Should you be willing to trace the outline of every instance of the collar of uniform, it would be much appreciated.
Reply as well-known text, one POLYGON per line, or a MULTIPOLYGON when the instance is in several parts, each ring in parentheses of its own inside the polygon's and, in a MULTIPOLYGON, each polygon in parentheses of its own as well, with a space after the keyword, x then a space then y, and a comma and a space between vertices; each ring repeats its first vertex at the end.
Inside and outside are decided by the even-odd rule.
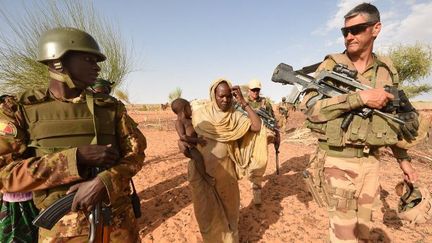
POLYGON ((372 53, 372 62, 367 66, 362 74, 363 74, 371 70, 371 69, 375 69, 377 65, 377 59, 378 61, 376 54, 374 53, 372 53))
POLYGON ((86 91, 84 89, 82 92, 79 96, 72 98, 67 98, 61 97, 63 98, 58 98, 53 95, 50 90, 48 90, 49 94, 49 97, 52 99, 64 102, 75 103, 81 103, 85 102, 86 98, 85 100, 86 91))
POLYGON ((259 96, 257 100, 252 100, 254 99, 250 98, 250 96, 247 96, 248 103, 249 102, 261 102, 262 99, 263 98, 259 96))

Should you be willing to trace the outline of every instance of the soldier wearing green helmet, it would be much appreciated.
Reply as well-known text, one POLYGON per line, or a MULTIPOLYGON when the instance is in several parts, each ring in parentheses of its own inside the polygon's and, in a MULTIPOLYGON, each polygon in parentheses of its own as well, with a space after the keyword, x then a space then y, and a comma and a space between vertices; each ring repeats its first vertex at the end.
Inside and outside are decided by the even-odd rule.
POLYGON ((33 192, 33 200, 38 209, 43 210, 67 194, 75 193, 70 212, 60 219, 51 230, 39 228, 39 242, 89 242, 89 236, 98 235, 101 231, 97 230, 95 234, 88 232, 91 230, 87 216, 98 204, 103 206, 102 212, 111 212, 104 218, 103 237, 111 242, 139 242, 137 225, 130 199, 130 178, 141 169, 145 156, 146 140, 126 111, 125 105, 107 93, 96 93, 89 88, 97 81, 100 70, 98 63, 106 59, 95 39, 87 33, 76 28, 62 27, 49 30, 41 35, 39 42, 37 60, 48 67, 50 80, 48 88, 29 90, 20 95, 9 106, 0 106, 0 125, 6 124, 9 132, 0 133, 0 159, 1 163, 0 176, 3 192, 33 192))

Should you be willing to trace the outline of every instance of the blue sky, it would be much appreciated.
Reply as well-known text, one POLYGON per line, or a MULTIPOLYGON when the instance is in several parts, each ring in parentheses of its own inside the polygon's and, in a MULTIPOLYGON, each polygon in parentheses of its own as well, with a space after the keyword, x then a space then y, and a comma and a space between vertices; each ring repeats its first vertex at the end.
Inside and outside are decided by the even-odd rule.
MULTIPOLYGON (((362 1, 349 0, 303 1, 244 0, 240 1, 228 0, 176 0, 136 0, 122 1, 94 0, 94 4, 99 14, 109 17, 113 24, 119 28, 122 36, 134 48, 136 60, 135 72, 128 75, 124 87, 133 103, 165 103, 168 99, 168 94, 179 86, 183 91, 183 97, 189 100, 207 98, 210 82, 219 77, 229 78, 234 84, 245 84, 251 79, 260 79, 263 85, 262 93, 277 101, 289 92, 290 88, 270 81, 273 70, 281 61, 291 65, 296 69, 321 61, 326 54, 344 51, 344 46, 340 28, 343 24, 343 15, 350 9, 362 1)), ((388 48, 397 44, 432 43, 432 1, 398 0, 378 0, 370 2, 376 5, 381 12, 383 29, 376 42, 375 51, 385 52, 388 48)), ((432 100, 431 95, 424 95, 416 99, 432 100)), ((8 4, 16 4, 14 0, 8 4)))

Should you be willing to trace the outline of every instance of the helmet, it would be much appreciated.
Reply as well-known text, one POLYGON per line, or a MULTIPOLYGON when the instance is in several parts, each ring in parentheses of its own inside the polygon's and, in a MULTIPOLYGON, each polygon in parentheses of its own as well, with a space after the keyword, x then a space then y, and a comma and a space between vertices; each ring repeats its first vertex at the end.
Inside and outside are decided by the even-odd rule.
POLYGON ((286 97, 282 97, 282 101, 285 102, 286 101, 286 97))
POLYGON ((87 33, 81 30, 75 28, 67 27, 61 27, 59 28, 55 28, 47 31, 42 34, 39 40, 38 46, 37 61, 44 63, 47 61, 61 58, 66 52, 71 51, 80 51, 94 54, 98 56, 98 61, 102 61, 106 60, 106 56, 102 54, 99 47, 97 43, 93 37, 87 33))
POLYGON ((253 79, 255 80, 251 80, 248 85, 249 90, 250 89, 254 89, 257 88, 261 89, 261 82, 259 80, 253 79))
POLYGON ((400 219, 406 220, 412 223, 425 223, 432 218, 432 199, 431 194, 426 187, 420 186, 414 186, 412 183, 401 182, 396 185, 396 191, 400 198, 398 208, 398 215, 400 219), (406 190, 406 191, 403 195, 402 193, 406 190))

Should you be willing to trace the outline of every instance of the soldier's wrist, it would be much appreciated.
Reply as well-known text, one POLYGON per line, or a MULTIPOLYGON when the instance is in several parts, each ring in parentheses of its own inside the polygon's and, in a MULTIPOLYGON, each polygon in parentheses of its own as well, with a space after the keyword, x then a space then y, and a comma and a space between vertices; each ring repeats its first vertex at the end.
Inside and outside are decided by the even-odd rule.
POLYGON ((361 98, 359 93, 354 93, 352 94, 348 94, 347 97, 347 101, 352 111, 353 110, 362 107, 365 105, 362 99, 361 98))

